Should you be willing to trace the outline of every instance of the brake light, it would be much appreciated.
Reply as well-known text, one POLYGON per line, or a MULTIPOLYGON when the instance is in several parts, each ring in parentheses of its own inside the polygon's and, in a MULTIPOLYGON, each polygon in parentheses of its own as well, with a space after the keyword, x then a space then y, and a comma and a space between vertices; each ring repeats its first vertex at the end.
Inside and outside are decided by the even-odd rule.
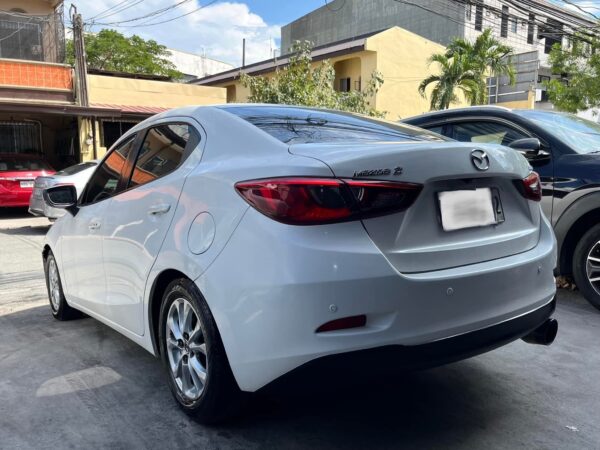
POLYGON ((279 222, 295 225, 310 225, 348 221, 405 210, 414 202, 423 187, 419 184, 363 180, 354 180, 330 178, 293 178, 289 177, 248 181, 237 183, 234 187, 248 203, 263 214, 279 222))
POLYGON ((542 197, 542 188, 540 179, 539 175, 535 172, 531 172, 527 177, 521 180, 516 182, 517 186, 524 197, 530 200, 537 201, 541 201, 542 197))

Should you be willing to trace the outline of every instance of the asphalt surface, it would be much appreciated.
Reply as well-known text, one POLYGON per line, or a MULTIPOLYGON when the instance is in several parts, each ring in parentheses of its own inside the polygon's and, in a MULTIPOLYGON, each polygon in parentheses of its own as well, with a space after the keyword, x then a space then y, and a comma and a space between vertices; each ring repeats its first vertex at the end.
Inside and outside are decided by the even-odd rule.
POLYGON ((50 224, 44 219, 30 219, 24 211, 0 211, 0 449, 32 448, 200 448, 204 449, 319 448, 568 449, 600 449, 600 313, 587 304, 576 292, 560 291, 557 314, 560 325, 557 341, 550 347, 532 346, 519 341, 479 357, 431 370, 386 378, 317 383, 288 391, 255 395, 243 417, 227 425, 208 427, 197 424, 178 409, 166 386, 160 362, 116 332, 90 318, 61 323, 52 318, 47 303, 40 252, 42 239, 50 224))

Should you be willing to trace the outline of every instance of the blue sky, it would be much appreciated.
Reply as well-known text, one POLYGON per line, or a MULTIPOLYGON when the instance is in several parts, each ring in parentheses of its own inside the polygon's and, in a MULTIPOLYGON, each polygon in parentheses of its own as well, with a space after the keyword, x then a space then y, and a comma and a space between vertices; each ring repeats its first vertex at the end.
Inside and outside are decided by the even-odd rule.
MULTIPOLYGON (((74 0, 87 23, 92 19, 89 29, 96 31, 102 28, 114 28, 126 34, 138 34, 144 38, 151 38, 171 48, 208 56, 238 66, 241 62, 242 39, 246 39, 247 47, 246 52, 248 64, 272 57, 274 50, 279 47, 280 30, 282 26, 325 4, 325 0, 98 0, 74 0), (141 17, 158 12, 161 13, 146 19, 141 17), (167 23, 151 25, 170 19, 178 19, 167 23), (205 6, 198 10, 199 5, 205 6)), ((600 0, 571 0, 594 13, 600 15, 600 0)), ((551 0, 566 7, 566 2, 560 0, 551 0)))
POLYGON ((324 0, 248 0, 244 2, 247 3, 252 11, 264 18, 267 23, 282 25, 288 23, 305 14, 319 7, 324 5, 324 0))

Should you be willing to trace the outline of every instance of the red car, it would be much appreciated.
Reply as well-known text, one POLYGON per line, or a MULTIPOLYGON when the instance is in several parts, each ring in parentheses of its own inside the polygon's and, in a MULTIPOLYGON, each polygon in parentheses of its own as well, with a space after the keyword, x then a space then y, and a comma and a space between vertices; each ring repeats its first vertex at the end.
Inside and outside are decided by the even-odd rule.
POLYGON ((5 153, 0 153, 0 207, 24 207, 28 206, 33 189, 35 177, 50 175, 56 173, 45 160, 36 155, 5 153))

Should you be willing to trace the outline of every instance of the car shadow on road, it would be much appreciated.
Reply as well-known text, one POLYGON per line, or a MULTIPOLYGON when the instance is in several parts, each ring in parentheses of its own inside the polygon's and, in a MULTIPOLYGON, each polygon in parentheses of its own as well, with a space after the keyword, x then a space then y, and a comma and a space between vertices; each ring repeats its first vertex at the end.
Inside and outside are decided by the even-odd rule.
POLYGON ((0 230, 3 234, 9 235, 20 236, 42 236, 46 234, 50 228, 50 224, 46 225, 32 226, 24 226, 11 228, 1 229, 0 230))
MULTIPOLYGON (((87 319, 60 323, 51 317, 46 305, 0 316, 0 341, 19 339, 23 348, 33 348, 27 359, 27 377, 23 377, 23 366, 17 355, 13 356, 0 346, 0 370, 6 383, 12 385, 12 391, 3 398, 6 408, 21 410, 30 426, 36 426, 38 440, 51 431, 44 425, 58 408, 73 421, 68 428, 77 430, 78 435, 103 435, 103 444, 117 443, 135 448, 167 441, 179 448, 203 447, 202 442, 213 448, 256 447, 293 448, 388 448, 400 444, 411 447, 451 446, 459 440, 469 442, 469 435, 494 426, 495 421, 512 414, 517 407, 518 393, 511 394, 511 379, 500 379, 480 361, 470 360, 431 370, 386 377, 354 377, 352 373, 336 382, 315 381, 273 393, 268 391, 252 395, 244 415, 228 423, 210 427, 198 425, 177 408, 169 393, 160 361, 121 335, 94 320, 87 319), (179 440, 182 427, 190 439, 179 440), (30 392, 47 392, 31 399, 30 392), (22 404, 28 395, 26 409, 22 404)), ((10 443, 37 446, 45 442, 15 439, 10 443)), ((62 445, 80 445, 65 435, 62 445)), ((18 415, 10 420, 18 430, 18 415)))

